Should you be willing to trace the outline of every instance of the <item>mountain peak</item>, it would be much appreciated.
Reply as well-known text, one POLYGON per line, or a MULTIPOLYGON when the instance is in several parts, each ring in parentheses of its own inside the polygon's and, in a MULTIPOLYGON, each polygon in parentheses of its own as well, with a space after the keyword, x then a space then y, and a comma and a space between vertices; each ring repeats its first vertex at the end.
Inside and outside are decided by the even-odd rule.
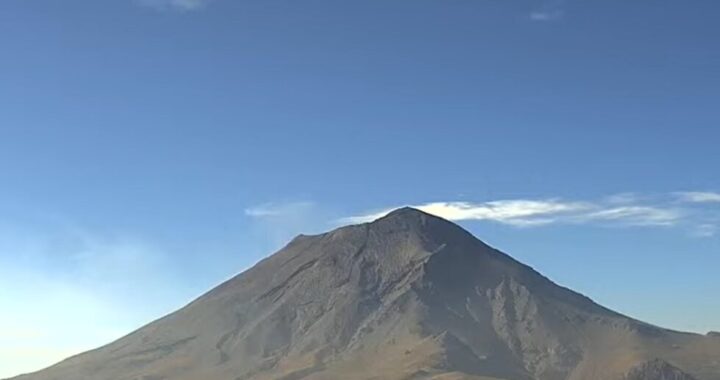
POLYGON ((420 236, 424 241, 433 241, 437 243, 453 243, 458 244, 462 243, 471 244, 483 243, 463 228, 453 222, 437 216, 412 207, 404 207, 393 210, 383 217, 376 220, 370 223, 370 229, 378 233, 387 235, 401 232, 405 233, 409 232, 414 235, 420 236))
POLYGON ((404 206, 396 209, 390 212, 384 216, 374 221, 374 222, 378 222, 390 220, 403 220, 410 221, 414 220, 416 221, 425 219, 429 217, 432 218, 443 219, 436 216, 425 212, 416 208, 408 206, 404 206))
POLYGON ((420 215, 430 215, 419 209, 409 206, 405 206, 396 209, 387 214, 386 217, 410 217, 420 215))
POLYGON ((127 379, 188 380, 201 378, 209 380, 284 380, 371 379, 398 380, 416 379, 577 380, 619 380, 626 369, 637 364, 627 375, 628 380, 691 380, 679 367, 701 380, 720 380, 720 365, 700 363, 705 357, 714 358, 720 353, 720 339, 646 328, 639 322, 605 309, 583 296, 556 285, 526 265, 483 243, 457 224, 411 207, 400 208, 373 222, 340 228, 316 236, 299 236, 281 250, 219 286, 182 309, 104 347, 64 361, 51 368, 15 380, 116 380, 127 379), (636 352, 639 358, 663 357, 669 362, 652 361, 639 365, 640 359, 613 356, 617 352, 636 352), (703 347, 709 354, 699 357, 695 347, 703 347), (673 350, 657 347, 660 340, 673 350))

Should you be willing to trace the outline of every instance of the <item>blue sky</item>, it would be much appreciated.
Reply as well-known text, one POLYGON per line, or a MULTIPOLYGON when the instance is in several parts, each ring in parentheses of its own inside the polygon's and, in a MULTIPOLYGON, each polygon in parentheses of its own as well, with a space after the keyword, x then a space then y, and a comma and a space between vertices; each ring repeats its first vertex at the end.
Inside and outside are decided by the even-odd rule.
POLYGON ((291 0, 143 0, 89 1, 5 0, 0 3, 0 351, 0 377, 37 369, 68 355, 102 344, 178 307, 275 250, 294 234, 324 231, 347 221, 363 221, 396 206, 414 205, 455 220, 487 242, 528 263, 551 278, 623 313, 671 328, 701 332, 720 329, 720 275, 720 176, 716 173, 720 159, 720 61, 718 1, 439 0, 291 0))

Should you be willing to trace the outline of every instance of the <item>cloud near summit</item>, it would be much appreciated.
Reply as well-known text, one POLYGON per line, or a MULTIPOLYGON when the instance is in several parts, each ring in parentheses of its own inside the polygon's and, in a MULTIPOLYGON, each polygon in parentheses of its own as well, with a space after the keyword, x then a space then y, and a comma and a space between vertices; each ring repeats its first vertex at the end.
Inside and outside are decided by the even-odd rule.
MULTIPOLYGON (((688 229, 693 236, 709 237, 715 235, 714 221, 720 216, 720 208, 699 208, 696 204, 702 202, 714 202, 715 193, 688 192, 681 196, 676 195, 648 196, 628 193, 608 196, 600 200, 566 200, 558 198, 540 199, 511 199, 480 202, 458 201, 446 201, 417 204, 409 206, 454 221, 489 221, 517 227, 533 227, 554 224, 581 224, 607 226, 635 227, 682 227, 688 229)), ((370 222, 385 215, 397 207, 390 207, 374 211, 342 218, 337 221, 343 224, 370 222)))
MULTIPOLYGON (((517 226, 545 224, 551 223, 559 216, 579 212, 592 206, 582 202, 565 202, 552 200, 503 200, 480 203, 466 202, 435 202, 410 206, 428 213, 442 217, 449 220, 459 221, 464 220, 489 220, 517 226)), ((376 212, 343 218, 340 222, 349 223, 361 223, 374 220, 387 214, 395 208, 395 207, 376 212)))

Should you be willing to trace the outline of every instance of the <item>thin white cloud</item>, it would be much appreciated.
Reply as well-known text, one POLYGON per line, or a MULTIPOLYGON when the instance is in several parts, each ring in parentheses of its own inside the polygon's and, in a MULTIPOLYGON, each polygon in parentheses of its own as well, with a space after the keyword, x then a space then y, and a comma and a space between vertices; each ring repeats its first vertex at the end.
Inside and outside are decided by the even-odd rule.
POLYGON ((564 11, 557 9, 552 10, 542 11, 535 11, 530 14, 530 19, 534 21, 538 21, 543 22, 553 21, 561 19, 564 15, 564 11))
POLYGON ((597 220, 603 221, 621 222, 628 225, 645 226, 670 226, 679 222, 682 218, 683 214, 680 210, 646 206, 627 206, 623 207, 615 207, 604 209, 579 216, 589 221, 597 220))
POLYGON ((190 11, 197 10, 202 8, 208 4, 210 0, 138 0, 139 4, 150 7, 163 10, 169 10, 190 11))
POLYGON ((556 200, 500 200, 478 204, 474 204, 466 202, 438 202, 420 206, 420 209, 429 213, 440 215, 453 220, 493 220, 511 223, 515 220, 524 220, 535 217, 547 215, 553 215, 583 210, 591 206, 584 203, 576 202, 564 202, 556 200))
POLYGON ((529 18, 534 21, 543 22, 549 22, 559 20, 565 16, 566 0, 542 0, 539 5, 534 11, 530 13, 529 18))
POLYGON ((245 215, 248 216, 258 218, 263 218, 279 216, 286 216, 290 214, 294 214, 303 213, 314 207, 314 202, 303 201, 298 202, 272 203, 267 203, 251 207, 245 209, 245 215))
MULTIPOLYGON (((714 217, 718 217, 717 212, 690 207, 681 207, 674 201, 676 196, 671 194, 649 196, 633 193, 623 193, 603 197, 598 200, 570 201, 557 198, 545 199, 516 199, 481 202, 433 202, 409 206, 453 221, 473 220, 494 222, 517 227, 534 227, 558 224, 590 225, 628 227, 678 227, 683 228, 694 236, 712 237, 716 234, 715 223, 709 223, 714 217)), ((397 207, 393 207, 339 219, 338 223, 351 224, 369 222, 384 216, 397 207)), ((708 193, 683 193, 694 195, 690 199, 707 202, 713 199, 708 193)))
POLYGON ((338 221, 339 224, 358 224, 370 222, 383 217, 396 208, 390 208, 388 209, 384 209, 381 211, 376 211, 359 215, 352 216, 340 218, 338 221))
MULTIPOLYGON (((557 217, 572 214, 593 208, 593 205, 583 202, 566 202, 554 199, 547 200, 503 200, 480 203, 464 202, 436 202, 410 206, 425 212, 455 221, 470 220, 483 220, 494 221, 510 225, 521 226, 539 225, 553 223, 557 217)), ((358 223, 369 222, 385 215, 395 208, 391 208, 378 212, 344 218, 339 221, 345 223, 358 223)))
POLYGON ((327 229, 327 221, 333 219, 324 208, 318 206, 314 201, 296 201, 294 202, 279 202, 267 203, 246 208, 243 213, 248 217, 248 224, 246 230, 252 237, 254 247, 258 248, 261 252, 274 251, 287 244, 289 240, 301 233, 319 233, 327 229))
POLYGON ((697 226, 692 232, 693 236, 704 238, 708 238, 716 236, 720 230, 719 226, 714 224, 707 223, 703 224, 697 226))
POLYGON ((679 200, 683 202, 698 203, 711 203, 720 202, 720 193, 714 192, 678 192, 676 194, 679 200))

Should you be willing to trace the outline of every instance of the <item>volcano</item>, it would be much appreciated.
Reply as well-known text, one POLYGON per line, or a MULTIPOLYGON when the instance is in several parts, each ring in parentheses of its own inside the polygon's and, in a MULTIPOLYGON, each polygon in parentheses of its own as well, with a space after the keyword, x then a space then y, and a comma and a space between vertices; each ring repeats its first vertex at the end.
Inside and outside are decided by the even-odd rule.
POLYGON ((577 293, 556 284, 529 267, 491 247, 449 221, 405 207, 371 223, 348 226, 315 236, 298 236, 278 252, 177 311, 103 347, 66 360, 40 372, 14 378, 18 380, 472 380, 652 380, 673 379, 720 380, 720 337, 670 331, 614 312, 577 293))

